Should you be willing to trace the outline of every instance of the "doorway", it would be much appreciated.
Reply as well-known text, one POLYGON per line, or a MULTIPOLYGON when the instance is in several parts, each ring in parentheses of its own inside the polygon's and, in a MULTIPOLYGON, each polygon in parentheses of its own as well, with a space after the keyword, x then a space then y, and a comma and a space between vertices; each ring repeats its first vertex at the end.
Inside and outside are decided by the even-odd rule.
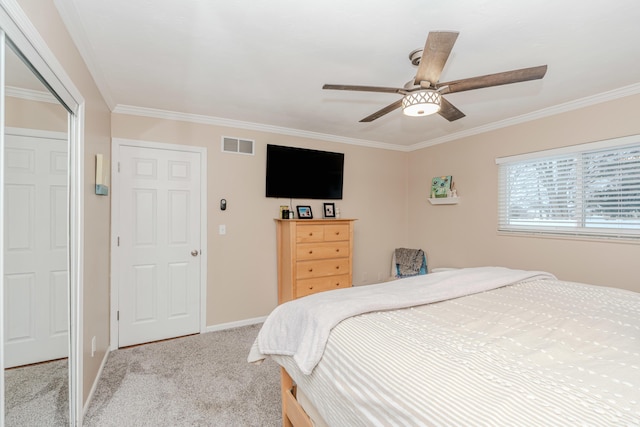
POLYGON ((112 266, 112 349, 201 332, 205 323, 206 263, 206 148, 148 142, 114 139, 113 143, 112 266))

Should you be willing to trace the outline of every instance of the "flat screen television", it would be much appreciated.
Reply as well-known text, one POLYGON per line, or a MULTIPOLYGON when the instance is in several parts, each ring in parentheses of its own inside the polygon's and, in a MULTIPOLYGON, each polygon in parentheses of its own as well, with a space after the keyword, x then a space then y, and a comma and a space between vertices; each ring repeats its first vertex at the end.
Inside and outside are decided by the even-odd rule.
POLYGON ((339 153, 275 145, 267 144, 266 176, 266 197, 298 199, 342 199, 343 187, 344 153, 339 153))

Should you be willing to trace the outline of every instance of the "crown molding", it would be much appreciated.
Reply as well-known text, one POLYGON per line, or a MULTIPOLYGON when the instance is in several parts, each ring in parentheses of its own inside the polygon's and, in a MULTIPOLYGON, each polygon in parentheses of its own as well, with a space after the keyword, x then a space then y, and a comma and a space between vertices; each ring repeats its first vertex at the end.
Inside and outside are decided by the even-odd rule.
POLYGON ((374 141, 345 137, 277 126, 242 121, 194 114, 175 112, 171 111, 124 105, 117 105, 113 110, 114 113, 188 122, 242 129, 265 132, 319 140, 354 145, 397 151, 410 151, 408 147, 374 141))
POLYGON ((51 103, 59 105, 59 101, 52 94, 48 92, 15 87, 9 86, 5 86, 5 92, 6 96, 28 100, 32 101, 43 102, 51 103))
POLYGON ((320 140, 396 151, 409 152, 507 127, 567 112, 634 95, 640 94, 640 83, 638 83, 595 95, 579 99, 511 118, 425 141, 408 146, 403 146, 375 141, 352 138, 269 125, 208 116, 124 105, 118 105, 113 109, 114 113, 197 123, 273 133, 320 140))
POLYGON ((7 135, 22 136, 39 138, 50 139, 55 139, 64 141, 68 141, 68 133, 64 132, 45 130, 39 130, 35 129, 23 128, 11 127, 5 126, 5 134, 7 135))
POLYGON ((579 109, 622 98, 629 96, 640 94, 640 83, 638 83, 592 96, 586 97, 529 113, 460 132, 429 140, 409 146, 407 151, 413 151, 455 140, 499 129, 535 120, 579 109))

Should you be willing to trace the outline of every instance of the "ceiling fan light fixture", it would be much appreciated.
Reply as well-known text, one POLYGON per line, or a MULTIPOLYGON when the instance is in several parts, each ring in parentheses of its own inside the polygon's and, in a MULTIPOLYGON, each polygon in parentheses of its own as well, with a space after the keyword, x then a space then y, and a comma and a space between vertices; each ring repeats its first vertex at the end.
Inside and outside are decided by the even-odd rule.
POLYGON ((406 95, 402 100, 403 113, 408 116, 416 117, 429 115, 439 112, 441 105, 441 94, 434 90, 419 90, 421 91, 412 92, 406 95))

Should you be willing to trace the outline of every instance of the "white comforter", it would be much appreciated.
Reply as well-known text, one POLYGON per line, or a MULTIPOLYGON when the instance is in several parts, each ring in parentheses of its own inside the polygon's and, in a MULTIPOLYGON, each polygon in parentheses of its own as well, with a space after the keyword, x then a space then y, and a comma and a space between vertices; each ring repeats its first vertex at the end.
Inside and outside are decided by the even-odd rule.
POLYGON ((372 312, 346 319, 334 327, 327 342, 322 359, 309 376, 301 373, 292 357, 273 355, 274 360, 283 366, 317 411, 318 416, 330 426, 497 426, 640 426, 640 294, 625 290, 544 279, 516 284, 451 300, 402 309, 372 312))
POLYGON ((292 356, 299 368, 305 374, 309 376, 322 357, 331 330, 344 319, 361 314, 376 311, 397 309, 426 304, 460 297, 494 289, 519 282, 541 279, 556 279, 553 275, 544 272, 515 270, 498 267, 483 267, 455 270, 414 277, 373 285, 342 289, 315 294, 280 305, 269 315, 253 345, 247 361, 254 362, 264 359, 268 355, 292 356))

